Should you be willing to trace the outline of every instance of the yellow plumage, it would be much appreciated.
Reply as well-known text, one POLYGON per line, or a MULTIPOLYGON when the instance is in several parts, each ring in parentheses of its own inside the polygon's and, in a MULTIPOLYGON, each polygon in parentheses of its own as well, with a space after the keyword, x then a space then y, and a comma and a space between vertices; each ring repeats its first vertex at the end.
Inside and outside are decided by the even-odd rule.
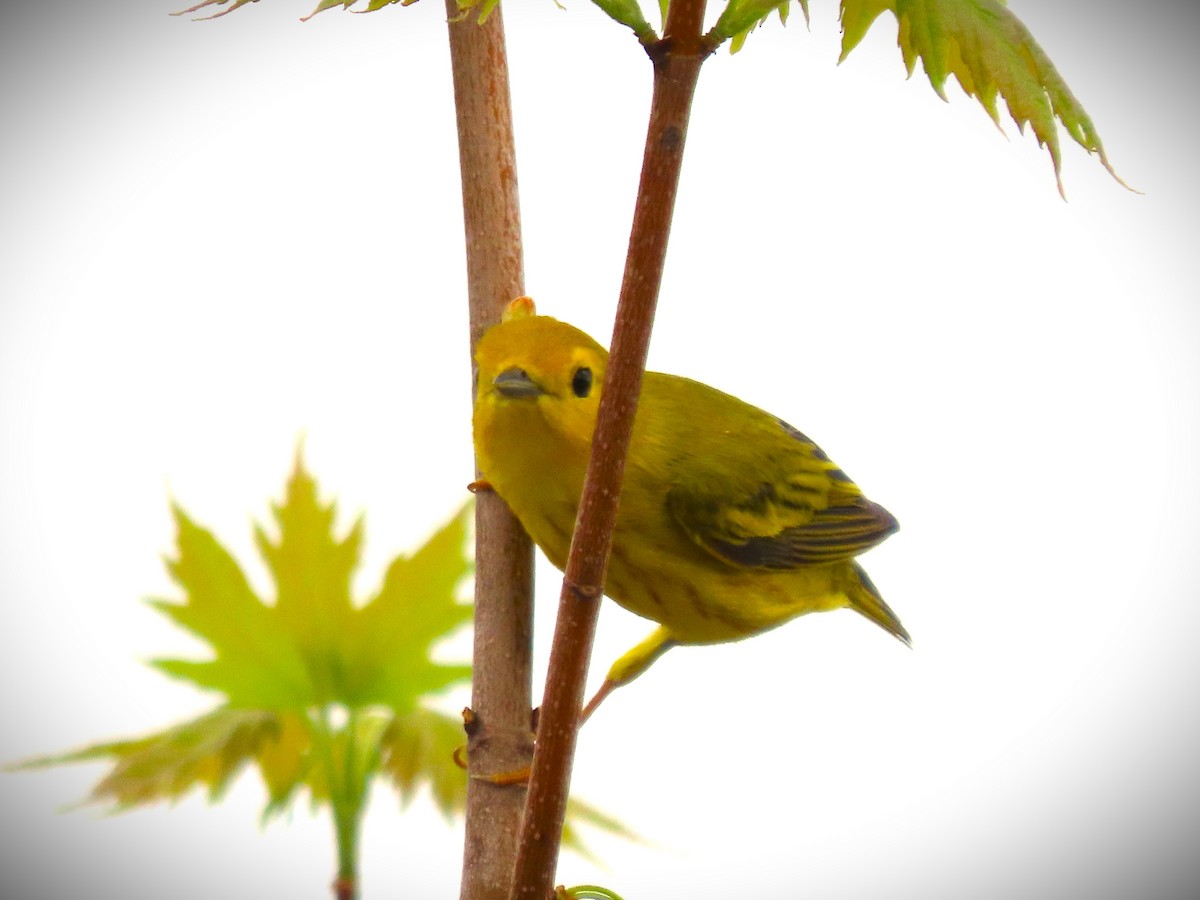
MULTIPOLYGON (((779 419, 736 398, 686 378, 647 371, 639 400, 604 591, 628 610, 659 623, 658 630, 614 664, 602 693, 635 677, 670 645, 732 641, 764 631, 805 613, 849 606, 907 644, 908 634, 853 558, 886 538, 898 528, 894 517, 863 494, 814 443, 779 419)), ((508 504, 532 538, 556 567, 564 568, 588 461, 608 352, 582 331, 549 317, 533 315, 532 303, 525 297, 511 304, 506 320, 489 330, 478 343, 474 438, 481 475, 508 504)))

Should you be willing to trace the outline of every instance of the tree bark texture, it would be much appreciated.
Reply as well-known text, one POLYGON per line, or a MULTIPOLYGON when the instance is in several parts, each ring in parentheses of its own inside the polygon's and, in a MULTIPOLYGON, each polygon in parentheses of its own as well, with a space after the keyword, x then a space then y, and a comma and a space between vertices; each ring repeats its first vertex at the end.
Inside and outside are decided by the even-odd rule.
MULTIPOLYGON (((508 70, 501 9, 497 7, 481 26, 473 15, 461 16, 455 0, 446 1, 461 167, 470 315, 470 348, 472 356, 479 337, 496 322, 508 301, 523 294, 523 262, 508 70)), ((476 557, 473 676, 468 748, 468 773, 513 771, 529 764, 531 749, 529 730, 531 694, 533 548, 519 523, 496 494, 485 491, 476 497, 476 557)), ((524 801, 524 790, 471 778, 468 783, 463 870, 461 900, 502 900, 507 897, 524 801)))

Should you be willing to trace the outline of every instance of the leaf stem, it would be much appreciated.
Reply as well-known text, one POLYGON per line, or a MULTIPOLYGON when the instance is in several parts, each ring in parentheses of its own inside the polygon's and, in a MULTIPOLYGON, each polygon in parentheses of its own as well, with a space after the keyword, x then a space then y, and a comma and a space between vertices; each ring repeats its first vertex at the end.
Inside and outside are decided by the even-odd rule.
MULTIPOLYGON (((522 247, 508 71, 501 6, 497 5, 481 25, 474 16, 462 16, 455 0, 446 0, 462 181, 472 359, 478 338, 499 319, 505 304, 524 293, 522 247)), ((531 701, 533 546, 516 519, 496 494, 482 493, 475 500, 476 551, 472 709, 479 728, 470 738, 468 758, 469 774, 517 770, 528 765, 531 753, 528 736, 531 701)), ((470 778, 467 790, 466 823, 461 900, 502 900, 507 897, 524 799, 522 790, 470 778)))
POLYGON ((334 824, 337 852, 337 875, 333 885, 335 900, 353 900, 357 895, 357 874, 358 842, 365 792, 365 780, 357 770, 355 739, 357 724, 354 712, 350 712, 347 724, 345 747, 340 760, 335 744, 336 733, 330 721, 330 708, 327 703, 318 709, 315 718, 310 718, 315 746, 318 750, 325 773, 325 777, 334 824))
POLYGON ((587 673, 624 468, 661 280, 693 95, 702 63, 712 50, 702 37, 705 0, 672 0, 661 40, 646 45, 654 70, 653 93, 643 163, 609 361, 587 475, 563 583, 514 878, 512 898, 551 898, 587 673))

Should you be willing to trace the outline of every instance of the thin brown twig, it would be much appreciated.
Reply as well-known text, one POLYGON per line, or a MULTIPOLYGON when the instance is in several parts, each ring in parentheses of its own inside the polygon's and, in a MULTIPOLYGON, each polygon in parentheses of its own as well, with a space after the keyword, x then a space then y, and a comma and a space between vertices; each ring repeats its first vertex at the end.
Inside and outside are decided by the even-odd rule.
POLYGON ((654 86, 643 163, 609 361, 603 389, 590 462, 563 581, 521 837, 513 879, 513 899, 547 900, 552 895, 580 714, 622 478, 661 280, 693 95, 702 62, 711 51, 702 38, 705 0, 672 0, 662 39, 646 47, 654 67, 654 86))
MULTIPOLYGON (((482 25, 473 16, 461 17, 456 0, 446 0, 459 144, 466 244, 472 358, 478 338, 497 320, 508 301, 523 294, 523 264, 508 69, 501 10, 498 6, 482 25)), ((519 769, 530 763, 528 734, 531 698, 533 548, 519 523, 496 494, 482 493, 476 497, 476 558, 472 705, 472 727, 468 742, 468 774, 519 769)), ((468 781, 463 869, 460 893, 462 900, 502 900, 507 897, 524 799, 522 790, 472 778, 468 781)))

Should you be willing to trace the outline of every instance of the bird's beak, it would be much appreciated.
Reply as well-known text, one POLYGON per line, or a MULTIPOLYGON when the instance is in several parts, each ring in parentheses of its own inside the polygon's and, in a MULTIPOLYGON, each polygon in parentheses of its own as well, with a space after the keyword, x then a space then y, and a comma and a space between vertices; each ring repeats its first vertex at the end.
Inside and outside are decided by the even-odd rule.
POLYGON ((494 378, 493 384, 497 391, 507 397, 514 398, 535 398, 546 392, 532 380, 524 370, 516 367, 512 367, 503 371, 494 378))

